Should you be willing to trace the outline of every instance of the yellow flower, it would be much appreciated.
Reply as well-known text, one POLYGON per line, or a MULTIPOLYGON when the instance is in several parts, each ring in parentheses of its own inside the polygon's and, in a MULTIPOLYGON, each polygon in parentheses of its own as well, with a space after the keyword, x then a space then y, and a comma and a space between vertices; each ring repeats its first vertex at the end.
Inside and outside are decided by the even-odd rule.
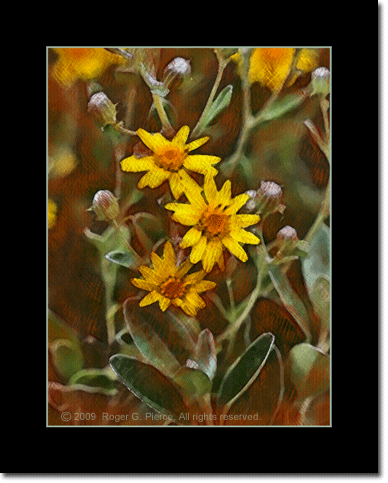
POLYGON ((163 253, 163 258, 159 257, 155 252, 150 253, 153 267, 141 266, 138 268, 144 279, 135 278, 131 279, 132 284, 138 288, 150 292, 138 303, 142 307, 158 301, 160 308, 164 313, 171 304, 180 308, 189 316, 195 316, 198 310, 205 307, 207 303, 197 294, 212 289, 216 286, 215 282, 204 280, 205 272, 201 271, 187 274, 193 265, 188 259, 177 267, 175 254, 171 243, 167 241, 164 246, 163 253))
POLYGON ((121 64, 125 63, 125 59, 115 54, 109 52, 103 48, 53 48, 59 57, 54 66, 52 74, 55 79, 60 83, 66 86, 71 86, 77 79, 86 80, 94 79, 101 75, 106 68, 113 64, 121 64))
MULTIPOLYGON (((290 71, 296 48, 255 48, 251 54, 249 72, 248 77, 251 84, 257 81, 266 86, 272 91, 279 91, 282 87, 290 71)), ((296 68, 304 73, 312 71, 318 64, 318 55, 316 50, 312 49, 301 49, 297 59, 296 68)), ((240 55, 235 53, 232 57, 235 61, 240 62, 240 55)), ((295 75, 290 81, 289 86, 297 79, 295 75)))
POLYGON ((50 229, 55 225, 57 217, 57 206, 55 202, 49 198, 48 201, 48 229, 50 229))
POLYGON ((259 215, 251 214, 235 214, 249 199, 249 194, 241 194, 233 198, 231 196, 231 183, 228 179, 218 192, 213 176, 206 176, 203 190, 192 180, 187 185, 185 192, 190 204, 180 203, 168 203, 164 208, 174 211, 172 219, 180 223, 191 227, 182 239, 180 246, 182 248, 193 247, 190 256, 190 261, 195 264, 201 260, 205 272, 210 272, 216 262, 221 269, 224 269, 223 247, 227 248, 229 252, 245 263, 248 259, 247 255, 240 243, 257 244, 261 241, 253 234, 243 229, 249 226, 258 223, 260 219, 259 215), (205 198, 201 195, 204 191, 205 198))
POLYGON ((216 156, 206 155, 189 155, 188 153, 198 148, 208 141, 210 137, 204 137, 193 141, 188 144, 186 142, 190 131, 188 126, 183 126, 176 134, 172 141, 167 140, 164 136, 159 133, 151 134, 142 129, 138 129, 136 132, 144 144, 153 152, 153 156, 147 156, 140 158, 133 156, 126 158, 121 161, 121 166, 124 171, 133 172, 137 172, 148 171, 139 181, 137 186, 141 189, 147 186, 155 188, 161 185, 164 181, 169 180, 170 189, 175 199, 178 199, 184 191, 184 181, 191 178, 184 168, 204 175, 209 174, 214 175, 219 172, 211 165, 216 164, 222 159, 216 156))

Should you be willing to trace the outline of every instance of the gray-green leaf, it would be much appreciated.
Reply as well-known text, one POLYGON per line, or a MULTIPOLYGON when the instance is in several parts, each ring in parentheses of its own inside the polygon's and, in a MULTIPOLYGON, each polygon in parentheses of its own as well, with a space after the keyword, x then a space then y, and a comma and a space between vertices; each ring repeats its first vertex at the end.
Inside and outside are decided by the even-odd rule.
POLYGON ((231 406, 236 399, 247 390, 257 377, 264 365, 268 357, 270 351, 274 343, 274 336, 270 333, 265 333, 258 337, 234 363, 230 367, 226 373, 220 387, 218 395, 218 402, 220 406, 231 406))
POLYGON ((231 100, 233 89, 233 85, 227 85, 224 89, 223 88, 217 97, 213 102, 209 110, 206 115, 202 121, 202 126, 204 128, 211 124, 220 113, 229 106, 231 100))
POLYGON ((182 413, 186 413, 187 409, 182 397, 172 382, 152 365, 145 364, 135 359, 125 355, 118 354, 110 357, 110 364, 115 373, 127 388, 148 405, 156 410, 173 418, 178 421, 182 413))

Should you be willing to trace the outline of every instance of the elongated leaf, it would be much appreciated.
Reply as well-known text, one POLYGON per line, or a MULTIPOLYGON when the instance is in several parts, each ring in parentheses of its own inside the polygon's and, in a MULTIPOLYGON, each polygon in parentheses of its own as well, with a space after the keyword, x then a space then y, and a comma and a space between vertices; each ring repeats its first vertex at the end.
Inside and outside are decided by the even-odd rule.
POLYGON ((228 412, 226 417, 221 421, 226 425, 268 425, 272 424, 282 401, 284 393, 284 372, 282 358, 280 352, 274 344, 269 353, 267 361, 255 380, 245 392, 233 403, 228 412))
POLYGON ((105 254, 106 259, 112 262, 125 267, 127 268, 131 268, 136 260, 134 256, 130 253, 126 251, 116 250, 110 252, 105 254))
POLYGON ((291 111, 297 108, 306 99, 308 94, 306 90, 301 90, 298 92, 287 95, 281 99, 279 99, 274 102, 263 112, 259 114, 261 121, 265 121, 274 119, 278 118, 291 111))
POLYGON ((111 370, 107 371, 106 369, 88 368, 90 369, 83 369, 74 374, 70 379, 68 384, 76 389, 84 390, 84 391, 92 393, 98 393, 106 395, 113 395, 117 393, 117 383, 114 374, 110 374, 111 370))
POLYGON ((126 355, 119 354, 110 357, 110 365, 116 374, 126 387, 149 406, 162 413, 172 417, 176 420, 179 420, 180 415, 187 412, 187 408, 181 395, 171 381, 153 366, 141 362, 126 355))
POLYGON ((291 372, 291 378, 297 390, 298 396, 302 400, 308 397, 317 395, 330 389, 330 357, 315 347, 307 343, 295 345, 290 352, 291 372))
POLYGON ((226 373, 218 393, 218 402, 220 406, 231 405, 239 396, 245 392, 254 381, 263 367, 267 359, 274 342, 274 336, 270 333, 260 335, 233 364, 226 373))
POLYGON ((325 276, 321 276, 316 278, 313 288, 310 295, 310 299, 313 305, 314 310, 319 317, 323 328, 328 331, 330 328, 330 282, 325 276))
POLYGON ((210 379, 214 378, 217 368, 217 360, 216 349, 213 335, 209 329, 204 329, 199 335, 197 343, 195 350, 194 360, 198 365, 199 369, 205 373, 210 379))
POLYGON ((132 338, 135 344, 146 359, 167 375, 173 375, 179 369, 180 365, 184 365, 187 358, 192 358, 195 346, 193 341, 187 329, 180 322, 177 318, 172 316, 167 312, 161 312, 158 306, 139 307, 137 298, 136 300, 129 298, 124 302, 124 318, 132 338))
POLYGON ((174 376, 173 380, 180 386, 181 386, 185 393, 191 398, 201 397, 205 394, 210 393, 212 385, 211 381, 207 375, 200 370, 193 368, 186 367, 182 367, 174 376))
POLYGON ((305 307, 299 296, 293 288, 285 273, 283 273, 280 266, 276 265, 271 265, 268 272, 275 288, 278 293, 281 300, 285 307, 298 323, 309 341, 311 337, 311 334, 309 318, 305 307))
POLYGON ((207 114, 202 122, 204 128, 212 123, 219 114, 225 109, 229 106, 231 100, 233 89, 233 85, 228 85, 223 89, 221 91, 213 102, 207 114))
POLYGON ((307 256, 303 258, 302 263, 303 274, 305 279, 308 290, 311 292, 318 277, 325 276, 330 280, 330 230, 324 223, 316 233, 309 245, 307 256))
POLYGON ((72 341, 65 339, 57 339, 50 345, 50 349, 52 356, 54 366, 59 375, 61 375, 66 381, 75 373, 82 369, 84 361, 82 353, 79 347, 72 341))

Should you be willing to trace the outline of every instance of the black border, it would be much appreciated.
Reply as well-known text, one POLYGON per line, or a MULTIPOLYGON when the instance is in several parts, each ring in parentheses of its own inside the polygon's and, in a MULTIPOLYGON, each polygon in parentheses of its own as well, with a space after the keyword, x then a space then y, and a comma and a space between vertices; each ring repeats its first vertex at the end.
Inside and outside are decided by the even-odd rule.
MULTIPOLYGON (((371 141, 368 146, 362 146, 363 125, 352 126, 354 120, 365 114, 363 107, 369 108, 368 123, 372 123, 371 100, 366 93, 372 83, 371 72, 356 69, 369 46, 349 40, 348 33, 338 40, 327 25, 330 16, 335 14, 337 26, 341 24, 343 12, 329 10, 325 26, 316 25, 324 35, 318 40, 310 30, 300 43, 292 35, 293 45, 305 44, 332 47, 333 96, 333 132, 332 203, 334 215, 332 219, 333 313, 332 427, 246 427, 210 428, 211 435, 196 428, 153 428, 131 427, 130 433, 116 427, 114 433, 95 434, 95 429, 113 429, 89 427, 75 434, 60 427, 46 427, 46 393, 39 399, 39 409, 24 438, 28 445, 40 440, 39 435, 45 442, 44 455, 28 465, 30 469, 69 469, 75 464, 87 461, 90 468, 100 468, 104 471, 121 467, 130 473, 96 473, 110 475, 285 475, 378 475, 381 467, 380 456, 379 410, 380 348, 375 345, 379 335, 373 310, 378 292, 370 268, 375 266, 371 252, 360 256, 360 239, 366 235, 371 243, 375 221, 376 209, 370 197, 372 182, 366 183, 357 171, 357 165, 361 159, 373 160, 371 141), (357 290, 357 280, 370 278, 370 284, 356 297, 344 294, 344 286, 353 282, 351 290, 357 290), (360 213, 367 202, 366 215, 360 213)), ((258 35, 238 45, 290 45, 289 41, 274 43, 274 36, 258 35)), ((8 473, 5 475, 78 475, 83 473, 8 473)), ((230 45, 236 42, 219 38, 204 45, 230 45)), ((368 167, 367 178, 371 180, 372 161, 365 161, 368 167)), ((381 84, 377 97, 381 98, 381 84)), ((166 40, 165 45, 174 46, 166 40)), ((365 18, 364 29, 368 26, 365 18)))

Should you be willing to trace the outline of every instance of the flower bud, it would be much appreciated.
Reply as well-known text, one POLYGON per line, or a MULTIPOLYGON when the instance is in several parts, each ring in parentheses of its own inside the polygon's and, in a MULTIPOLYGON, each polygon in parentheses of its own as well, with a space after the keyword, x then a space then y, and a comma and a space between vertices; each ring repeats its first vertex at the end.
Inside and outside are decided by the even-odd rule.
POLYGON ((91 97, 88 103, 88 112, 93 115, 99 124, 103 127, 109 124, 116 124, 116 107, 108 97, 102 92, 98 92, 91 97))
POLYGON ((279 257, 287 256, 291 254, 297 246, 299 242, 299 239, 296 231, 292 226, 286 225, 280 230, 278 232, 276 236, 276 244, 279 250, 276 256, 279 257))
POLYGON ((273 181, 261 181, 260 188, 256 191, 250 190, 246 192, 250 197, 246 205, 246 208, 251 211, 255 211, 259 214, 265 215, 277 212, 277 211, 284 212, 285 206, 280 203, 283 193, 281 187, 273 181))
POLYGON ((118 201, 116 197, 108 190, 99 190, 94 196, 92 206, 90 210, 94 211, 99 221, 103 221, 114 220, 118 217, 120 211, 118 201))
POLYGON ((324 67, 319 67, 312 72, 311 83, 312 91, 311 96, 316 95, 320 96, 324 98, 330 93, 330 70, 324 67))
POLYGON ((182 80, 190 75, 191 71, 191 66, 190 61, 181 57, 176 57, 166 66, 163 72, 163 77, 164 83, 166 87, 170 87, 173 82, 177 80, 179 85, 182 81, 182 80))

